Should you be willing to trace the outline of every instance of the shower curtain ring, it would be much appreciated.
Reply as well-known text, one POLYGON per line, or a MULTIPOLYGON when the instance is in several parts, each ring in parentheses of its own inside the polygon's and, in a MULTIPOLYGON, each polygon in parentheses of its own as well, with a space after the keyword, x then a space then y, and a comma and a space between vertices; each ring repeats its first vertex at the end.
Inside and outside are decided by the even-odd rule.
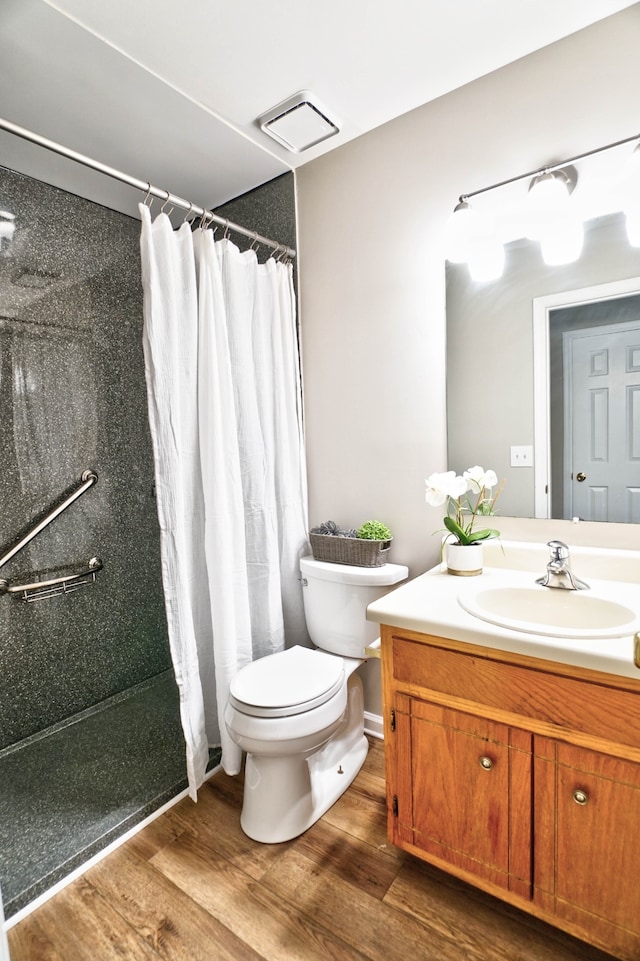
POLYGON ((191 201, 189 204, 189 208, 186 213, 183 220, 183 224, 186 223, 193 209, 194 205, 191 201))
POLYGON ((143 201, 143 204, 148 206, 150 210, 154 199, 151 195, 152 186, 149 182, 146 194, 143 201))
POLYGON ((225 228, 223 238, 224 240, 228 239, 230 231, 229 224, 229 219, 225 220, 225 228))
POLYGON ((251 244, 249 249, 252 250, 257 250, 258 246, 259 246, 257 238, 257 231, 254 231, 253 238, 253 240, 251 244))
MULTIPOLYGON (((161 213, 164 213, 165 208, 169 202, 171 196, 169 191, 167 189, 166 194, 166 198, 164 202, 161 207, 161 213)), ((172 205, 167 216, 169 216, 170 215, 174 208, 172 205)))

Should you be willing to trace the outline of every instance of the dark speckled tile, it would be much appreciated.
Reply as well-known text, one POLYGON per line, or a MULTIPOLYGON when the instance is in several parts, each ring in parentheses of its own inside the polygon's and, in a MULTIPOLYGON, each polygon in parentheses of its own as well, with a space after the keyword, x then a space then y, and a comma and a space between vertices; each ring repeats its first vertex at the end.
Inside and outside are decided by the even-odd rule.
POLYGON ((185 787, 184 743, 180 726, 177 689, 172 671, 167 671, 96 708, 0 754, 0 880, 8 918, 185 787))
POLYGON ((98 482, 2 568, 2 577, 16 584, 84 565, 90 557, 100 556, 105 566, 92 587, 64 597, 28 604, 7 596, 0 599, 0 749, 15 744, 171 667, 161 580, 159 536, 142 348, 142 297, 139 252, 140 222, 0 167, 0 207, 15 214, 16 234, 0 253, 0 555, 76 486, 84 469, 90 468, 98 474, 98 482))

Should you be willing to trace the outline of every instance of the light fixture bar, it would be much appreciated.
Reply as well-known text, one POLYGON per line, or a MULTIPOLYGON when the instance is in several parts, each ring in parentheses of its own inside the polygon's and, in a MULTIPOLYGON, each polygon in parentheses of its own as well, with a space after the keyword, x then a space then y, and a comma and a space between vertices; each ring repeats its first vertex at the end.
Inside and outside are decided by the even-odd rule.
POLYGON ((542 167, 470 192, 461 195, 459 201, 464 202, 473 197, 514 183, 534 177, 537 175, 557 170, 591 156, 623 145, 640 139, 640 133, 603 146, 602 146, 553 164, 546 165, 542 167))

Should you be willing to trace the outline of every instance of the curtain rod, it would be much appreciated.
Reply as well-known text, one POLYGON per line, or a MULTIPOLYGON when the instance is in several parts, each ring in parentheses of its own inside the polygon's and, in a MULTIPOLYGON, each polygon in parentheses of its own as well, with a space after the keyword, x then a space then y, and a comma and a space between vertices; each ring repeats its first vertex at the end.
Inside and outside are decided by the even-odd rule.
POLYGON ((479 189, 468 193, 462 194, 459 199, 463 202, 470 198, 510 184, 515 183, 521 180, 531 178, 539 174, 555 171, 591 156, 602 152, 640 139, 640 134, 637 134, 605 145, 556 163, 550 164, 537 169, 479 189))
POLYGON ((296 256, 295 249, 288 247, 232 222, 165 190, 131 176, 24 128, 0 117, 0 129, 8 132, 126 184, 145 193, 145 199, 150 196, 161 199, 164 205, 168 204, 186 210, 188 214, 202 217, 207 224, 216 223, 244 236, 259 244, 270 247, 291 258, 296 256))

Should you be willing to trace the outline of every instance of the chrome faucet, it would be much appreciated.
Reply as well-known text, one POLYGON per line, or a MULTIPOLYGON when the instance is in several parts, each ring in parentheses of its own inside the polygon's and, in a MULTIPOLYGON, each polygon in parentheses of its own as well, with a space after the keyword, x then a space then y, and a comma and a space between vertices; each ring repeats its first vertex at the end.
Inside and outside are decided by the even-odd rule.
POLYGON ((579 579, 572 573, 569 548, 564 542, 553 540, 546 545, 550 548, 550 558, 547 568, 546 575, 537 579, 536 583, 546 587, 568 590, 579 590, 588 589, 589 585, 579 579))

